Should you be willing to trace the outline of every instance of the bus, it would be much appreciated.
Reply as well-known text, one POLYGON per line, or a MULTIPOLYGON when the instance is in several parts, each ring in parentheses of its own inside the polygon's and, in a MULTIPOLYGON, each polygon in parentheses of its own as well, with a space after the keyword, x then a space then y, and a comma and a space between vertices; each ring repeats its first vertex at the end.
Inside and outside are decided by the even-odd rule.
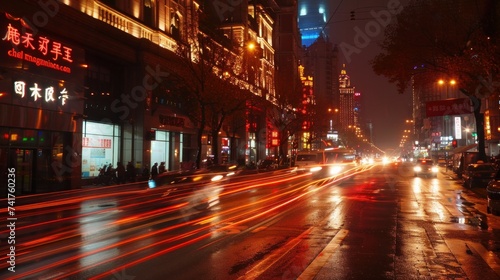
POLYGON ((328 149, 313 151, 302 151, 297 153, 295 157, 295 163, 294 165, 297 169, 309 171, 314 173, 319 172, 326 175, 335 175, 356 166, 356 155, 355 150, 344 148, 326 148, 328 149))
POLYGON ((322 152, 323 154, 323 160, 324 164, 345 163, 355 163, 356 161, 356 154, 355 150, 353 150, 345 148, 339 148, 337 149, 326 149, 322 152))

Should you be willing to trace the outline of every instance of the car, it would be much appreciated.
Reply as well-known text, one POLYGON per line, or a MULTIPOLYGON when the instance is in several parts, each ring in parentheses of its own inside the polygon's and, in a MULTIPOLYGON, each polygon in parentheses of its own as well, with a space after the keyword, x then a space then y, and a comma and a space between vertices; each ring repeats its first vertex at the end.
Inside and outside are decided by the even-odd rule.
POLYGON ((414 173, 414 176, 417 177, 423 175, 424 175, 428 177, 432 177, 437 178, 437 175, 439 170, 438 166, 434 163, 432 159, 418 159, 415 164, 413 169, 414 173))
POLYGON ((500 215, 500 174, 498 171, 495 176, 495 179, 490 181, 488 184, 486 189, 487 193, 487 213, 490 213, 496 215, 500 215))
POLYGON ((473 164, 469 164, 463 172, 462 177, 464 186, 470 188, 482 186, 482 187, 486 187, 490 181, 494 180, 497 172, 495 165, 491 163, 477 163, 473 164))
POLYGON ((238 165, 230 164, 215 164, 202 169, 196 170, 173 172, 165 172, 158 175, 153 179, 148 180, 148 188, 155 188, 161 186, 174 184, 181 183, 187 183, 194 182, 198 183, 213 182, 228 178, 229 177, 237 174, 242 171, 236 167, 238 165))
POLYGON ((278 164, 276 160, 272 159, 264 159, 266 160, 262 160, 258 165, 258 170, 261 171, 270 171, 278 169, 278 164))
POLYGON ((311 166, 315 166, 321 164, 322 160, 322 152, 318 151, 302 151, 297 153, 295 157, 294 166, 300 169, 306 169, 310 167, 311 166))

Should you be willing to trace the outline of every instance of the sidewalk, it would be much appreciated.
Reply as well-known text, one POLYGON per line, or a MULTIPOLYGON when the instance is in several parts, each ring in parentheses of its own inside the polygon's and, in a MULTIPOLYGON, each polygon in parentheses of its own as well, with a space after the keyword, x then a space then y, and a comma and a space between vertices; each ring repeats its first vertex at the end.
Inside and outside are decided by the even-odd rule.
POLYGON ((89 189, 102 187, 106 187, 123 185, 128 184, 126 185, 132 184, 136 184, 140 183, 146 186, 147 186, 147 182, 148 180, 138 176, 134 182, 130 182, 130 181, 124 183, 107 185, 99 184, 94 184, 95 178, 89 179, 82 179, 81 185, 81 189, 89 189))
MULTIPOLYGON (((443 167, 441 167, 441 174, 442 174, 448 177, 452 180, 453 180, 458 184, 463 187, 467 189, 469 189, 463 186, 463 180, 459 178, 458 177, 456 173, 449 169, 447 169, 443 167)), ((470 190, 478 195, 478 196, 486 199, 487 198, 487 194, 486 187, 476 187, 474 188, 468 190, 470 190)))

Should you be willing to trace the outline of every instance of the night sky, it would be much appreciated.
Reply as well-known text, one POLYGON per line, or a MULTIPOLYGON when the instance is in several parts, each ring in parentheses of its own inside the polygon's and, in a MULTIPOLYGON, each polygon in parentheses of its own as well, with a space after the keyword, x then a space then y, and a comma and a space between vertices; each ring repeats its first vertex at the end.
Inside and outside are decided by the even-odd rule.
MULTIPOLYGON (((347 73, 351 79, 351 85, 355 87, 355 91, 361 93, 362 98, 361 125, 369 121, 373 124, 373 143, 378 147, 384 150, 397 148, 402 137, 404 129, 408 129, 404 120, 412 118, 411 92, 407 90, 406 94, 398 94, 396 86, 388 82, 387 78, 374 74, 370 62, 380 50, 379 44, 383 39, 384 28, 380 22, 375 19, 373 13, 383 13, 388 10, 387 3, 399 3, 394 0, 333 0, 329 7, 334 14, 328 25, 328 30, 331 40, 339 47, 339 67, 345 62, 347 73), (355 10, 355 20, 350 20, 352 10, 355 10), (362 37, 369 38, 363 42, 362 37)), ((401 0, 399 6, 404 7, 405 0, 401 0)), ((395 17, 391 13, 391 20, 395 17)))

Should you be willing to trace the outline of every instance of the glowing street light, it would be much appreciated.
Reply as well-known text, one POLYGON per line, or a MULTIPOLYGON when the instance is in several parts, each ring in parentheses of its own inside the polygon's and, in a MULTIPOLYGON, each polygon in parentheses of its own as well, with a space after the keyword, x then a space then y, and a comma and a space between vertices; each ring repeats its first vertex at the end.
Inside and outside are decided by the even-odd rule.
POLYGON ((248 50, 254 50, 255 48, 255 44, 253 42, 249 42, 247 46, 248 50))

